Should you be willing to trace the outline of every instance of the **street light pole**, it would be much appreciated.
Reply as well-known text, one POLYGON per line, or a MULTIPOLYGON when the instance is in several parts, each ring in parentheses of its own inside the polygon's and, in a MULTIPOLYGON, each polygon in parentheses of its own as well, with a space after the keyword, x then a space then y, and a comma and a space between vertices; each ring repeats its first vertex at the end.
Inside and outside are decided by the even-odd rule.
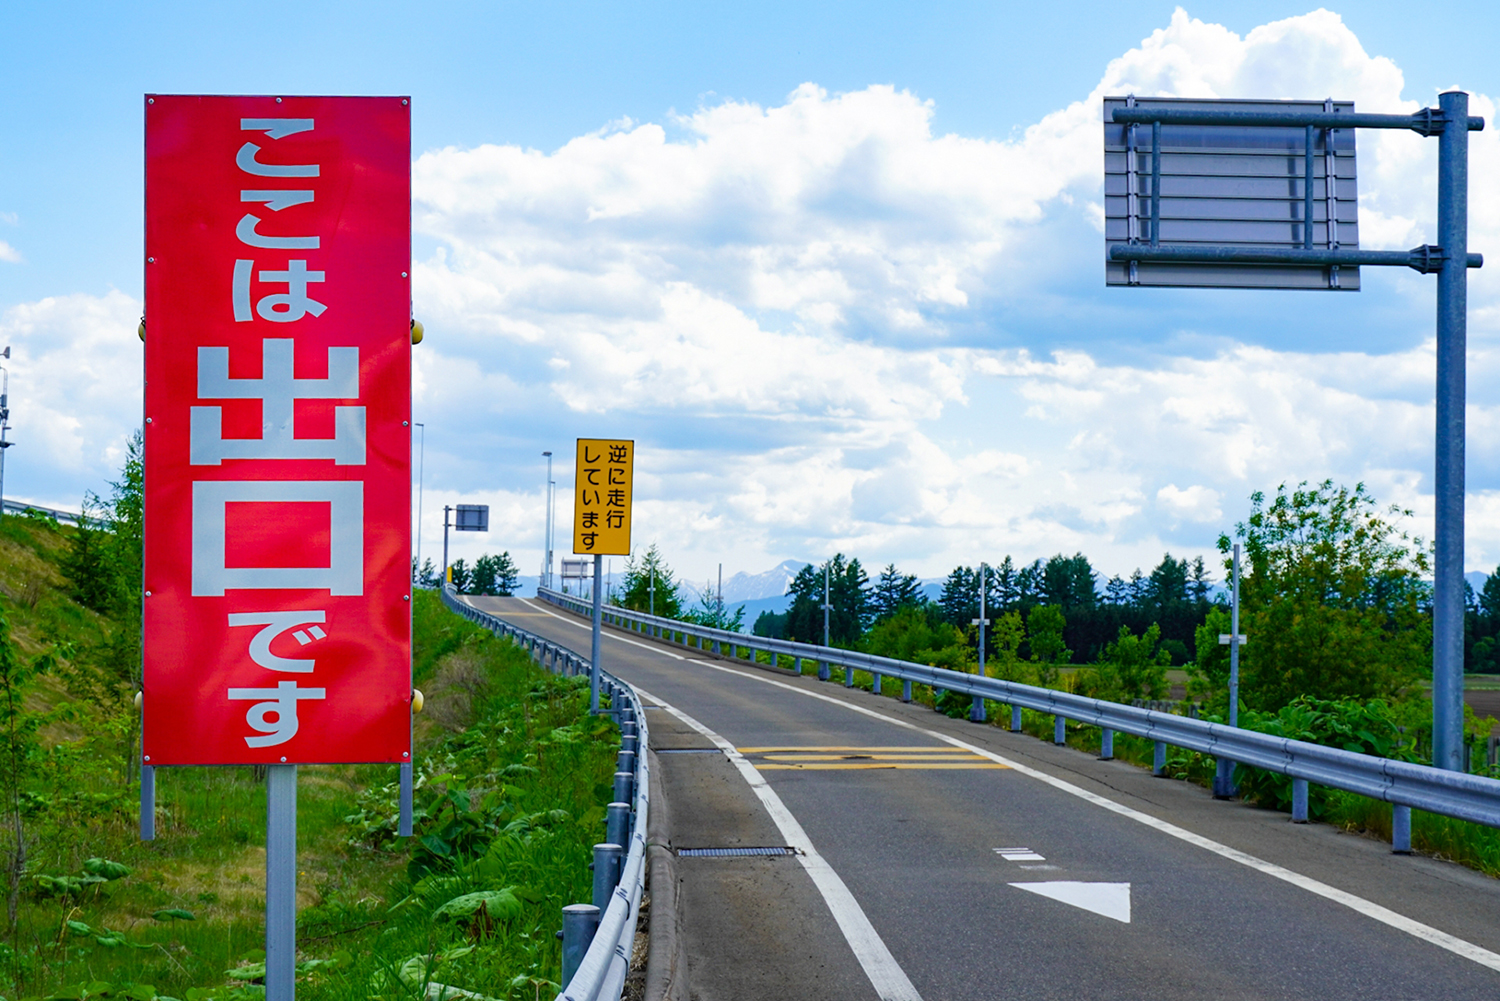
POLYGON ((553 453, 549 450, 542 453, 547 459, 547 479, 544 491, 544 504, 546 504, 543 563, 541 573, 541 581, 544 587, 552 588, 551 572, 553 549, 552 535, 553 531, 552 518, 553 472, 552 467, 553 453))
MULTIPOLYGON (((8 402, 8 368, 0 366, 0 517, 3 517, 4 477, 4 464, 5 452, 13 443, 5 441, 5 434, 9 430, 8 419, 9 415, 8 402)), ((10 346, 6 346, 0 354, 0 358, 9 359, 11 351, 10 346)))
POLYGON ((822 607, 824 614, 824 647, 831 646, 830 637, 830 613, 832 608, 831 604, 830 577, 830 566, 825 564, 825 599, 822 607))
MULTIPOLYGON (((986 601, 987 565, 982 562, 980 566, 979 579, 979 617, 971 621, 978 627, 978 674, 981 678, 986 677, 985 659, 986 655, 986 628, 991 622, 986 616, 987 608, 986 601)), ((975 695, 972 700, 970 719, 975 722, 985 722, 986 714, 983 696, 975 695)))
POLYGON ((442 575, 440 581, 440 586, 445 585, 448 581, 448 533, 450 525, 449 518, 449 514, 452 509, 449 505, 445 505, 443 509, 444 515, 443 538, 443 560, 442 575))
MULTIPOLYGON (((1218 644, 1230 646, 1229 699, 1229 726, 1238 726, 1239 656, 1241 647, 1247 643, 1247 637, 1240 633, 1240 580, 1241 544, 1235 543, 1232 553, 1231 618, 1231 633, 1218 636, 1218 644)), ((1232 778, 1233 762, 1220 757, 1217 762, 1213 794, 1219 798, 1230 798, 1234 793, 1232 778)))

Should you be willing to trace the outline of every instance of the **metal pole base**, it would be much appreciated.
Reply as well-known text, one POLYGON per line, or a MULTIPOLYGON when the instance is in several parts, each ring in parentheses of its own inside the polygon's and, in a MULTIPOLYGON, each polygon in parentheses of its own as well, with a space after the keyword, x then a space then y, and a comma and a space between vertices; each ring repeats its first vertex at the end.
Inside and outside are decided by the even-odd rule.
POLYGON ((1411 807, 1399 805, 1393 805, 1392 812, 1392 853, 1407 855, 1412 854, 1411 827, 1411 807))
POLYGON ((1219 758, 1216 763, 1216 772, 1213 782, 1213 794, 1216 799, 1227 800, 1233 798, 1235 791, 1232 774, 1234 763, 1225 759, 1219 758))
POLYGON ((557 934, 562 941, 562 965, 561 984, 565 989, 578 970, 597 930, 600 917, 600 908, 589 904, 576 904, 563 907, 563 930, 557 934))
POLYGON ((1293 823, 1304 824, 1308 823, 1309 797, 1309 788, 1307 780, 1294 778, 1292 788, 1292 815, 1291 819, 1293 823))
POLYGON ((618 883, 620 869, 624 856, 624 849, 617 843, 601 843, 594 846, 593 879, 592 893, 594 905, 601 913, 607 908, 609 900, 618 883))
POLYGON ((155 767, 150 765, 142 765, 140 776, 140 840, 150 841, 155 839, 155 767))
POLYGON ((269 765, 267 777, 266 931, 266 961, 265 994, 267 1001, 294 1001, 295 989, 296 807, 297 766, 293 765, 269 765))

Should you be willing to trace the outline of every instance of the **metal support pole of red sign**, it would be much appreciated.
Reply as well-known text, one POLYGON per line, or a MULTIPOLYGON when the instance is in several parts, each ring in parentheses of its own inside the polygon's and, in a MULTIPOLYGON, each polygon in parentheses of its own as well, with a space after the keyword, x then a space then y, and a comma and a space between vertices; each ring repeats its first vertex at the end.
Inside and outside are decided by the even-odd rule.
POLYGON ((142 765, 140 775, 140 810, 139 814, 140 830, 140 841, 150 841, 155 839, 155 768, 150 765, 142 765))
POLYGON ((590 666, 590 699, 591 713, 598 713, 600 709, 600 659, 602 608, 602 555, 595 554, 594 559, 593 575, 591 659, 590 666))
POLYGON ((266 905, 266 961, 265 994, 267 1001, 293 1001, 295 993, 296 800, 297 765, 272 765, 268 767, 267 790, 266 905))

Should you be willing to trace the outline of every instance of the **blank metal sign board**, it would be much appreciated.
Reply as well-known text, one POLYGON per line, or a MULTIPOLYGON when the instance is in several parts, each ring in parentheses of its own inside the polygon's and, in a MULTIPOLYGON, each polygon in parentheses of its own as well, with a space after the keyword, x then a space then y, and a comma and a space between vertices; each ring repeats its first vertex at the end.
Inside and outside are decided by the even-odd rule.
POLYGON ((456 506, 456 514, 455 529, 459 531, 473 531, 484 532, 488 531, 488 505, 469 505, 461 504, 456 506))
MULTIPOLYGON (((1159 125, 1159 148, 1153 153, 1153 125, 1117 125, 1111 116, 1116 108, 1257 112, 1307 111, 1353 113, 1353 102, 1216 100, 1108 97, 1104 101, 1106 284, 1112 286, 1198 287, 1358 291, 1360 281, 1358 266, 1110 261, 1109 244, 1152 244, 1154 161, 1159 160, 1160 179, 1157 238, 1161 247, 1220 246, 1293 250, 1307 247, 1308 132, 1301 127, 1159 125)), ((1311 166, 1312 182, 1311 248, 1358 250, 1355 129, 1313 129, 1311 166)))

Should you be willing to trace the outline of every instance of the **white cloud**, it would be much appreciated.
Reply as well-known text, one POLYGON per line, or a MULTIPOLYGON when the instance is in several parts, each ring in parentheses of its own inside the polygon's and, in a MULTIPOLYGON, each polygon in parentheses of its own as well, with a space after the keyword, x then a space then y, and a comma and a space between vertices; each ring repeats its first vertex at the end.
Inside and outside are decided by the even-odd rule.
POLYGON ((135 334, 141 310, 139 302, 117 291, 101 296, 78 294, 48 298, 14 307, 0 316, 0 341, 13 349, 8 362, 12 439, 16 444, 7 454, 6 495, 76 510, 85 489, 102 490, 106 481, 117 478, 129 436, 141 423, 141 343, 135 334))
MULTIPOLYGON (((1192 331, 1201 344, 1194 357, 1055 347, 1040 333, 1079 309, 1132 310, 1136 301, 1081 299, 1071 281, 1079 262, 1044 253, 1069 226, 1098 239, 1102 97, 1111 94, 1353 99, 1361 111, 1411 112, 1436 95, 1406 96, 1399 66, 1368 54, 1337 14, 1323 10, 1261 26, 1242 37, 1177 10, 1169 24, 1108 65, 1094 90, 1005 141, 933 133, 933 104, 890 85, 836 95, 806 83, 773 108, 729 100, 660 123, 622 120, 549 153, 501 145, 424 152, 415 165, 416 227, 440 246, 416 271, 417 307, 437 336, 419 352, 418 409, 504 429, 515 455, 555 446, 576 431, 633 434, 642 444, 636 539, 659 542, 687 573, 700 577, 722 559, 735 570, 844 550, 881 564, 894 558, 927 575, 1008 550, 1023 558, 1081 549, 1111 571, 1155 563, 1164 547, 1201 552, 1243 511, 1249 491, 1299 479, 1367 480, 1380 497, 1415 507, 1421 531, 1432 434, 1432 347, 1421 327, 1394 353, 1289 351, 1255 342, 1243 299, 1206 300, 1192 331), (993 348, 996 318, 1009 302, 1005 348, 993 348)), ((1433 238, 1436 143, 1407 133, 1360 132, 1363 245, 1405 247, 1433 238)), ((1498 367, 1485 332, 1500 329, 1500 300, 1485 272, 1472 277, 1471 481, 1481 499, 1500 487, 1500 401, 1482 376, 1498 367)), ((1500 196, 1480 184, 1471 193, 1471 248, 1500 245, 1500 196)), ((1500 506, 1484 499, 1470 515, 1471 551, 1490 561, 1500 554, 1500 506)), ((539 489, 505 486, 515 521, 518 548, 541 508, 539 489)), ((1481 178, 1500 169, 1500 142, 1493 130, 1472 135, 1471 172, 1481 178)), ((560 550, 566 548, 567 463, 560 466, 560 550)), ((1430 304, 1431 283, 1410 279, 1402 292, 1430 304)), ((1491 98, 1474 95, 1472 112, 1493 116, 1491 98)), ((507 474, 484 471, 496 489, 507 474)))
POLYGON ((1218 522, 1222 516, 1222 511, 1219 505, 1220 495, 1216 490, 1200 485, 1193 485, 1183 489, 1179 488, 1174 484, 1168 484, 1157 491, 1157 499, 1160 504, 1175 515, 1190 521, 1201 522, 1218 522))
POLYGON ((0 261, 11 263, 21 263, 23 259, 19 251, 3 240, 0 240, 0 261))

